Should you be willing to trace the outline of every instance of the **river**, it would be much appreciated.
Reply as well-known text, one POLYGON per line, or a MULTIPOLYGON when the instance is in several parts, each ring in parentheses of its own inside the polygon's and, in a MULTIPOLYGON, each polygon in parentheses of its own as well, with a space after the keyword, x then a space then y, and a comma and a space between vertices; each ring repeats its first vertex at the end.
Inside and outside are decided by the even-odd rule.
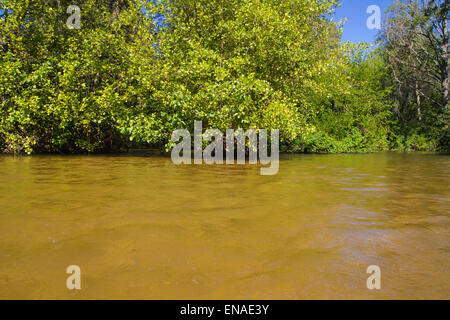
POLYGON ((281 155, 279 173, 273 176, 261 176, 258 165, 174 165, 169 158, 147 153, 110 156, 36 156, 26 157, 0 156, 0 298, 5 299, 450 299, 450 159, 448 155, 391 153, 328 155, 281 155), (66 269, 70 264, 81 267, 81 290, 68 290, 66 269), (375 264, 381 269, 381 290, 368 290, 366 268, 375 264))

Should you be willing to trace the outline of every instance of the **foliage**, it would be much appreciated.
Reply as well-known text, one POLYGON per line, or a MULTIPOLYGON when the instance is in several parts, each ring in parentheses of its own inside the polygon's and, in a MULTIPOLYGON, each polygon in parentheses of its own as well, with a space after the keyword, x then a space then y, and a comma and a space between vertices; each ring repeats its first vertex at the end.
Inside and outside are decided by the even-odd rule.
POLYGON ((123 120, 141 112, 142 107, 139 103, 140 93, 149 84, 144 81, 139 81, 141 60, 145 57, 150 64, 156 50, 147 44, 152 43, 151 22, 143 16, 139 6, 130 1, 111 6, 103 1, 85 0, 82 5, 82 30, 71 30, 66 27, 67 14, 66 9, 73 1, 50 1, 46 2, 9 0, 1 4, 5 9, 0 24, 1 45, 0 53, 0 137, 6 150, 17 152, 45 151, 56 152, 90 152, 101 149, 109 149, 122 144, 125 137, 121 134, 123 120))
MULTIPOLYGON (((403 139, 399 135, 405 123, 397 116, 398 100, 395 95, 386 47, 374 51, 365 44, 341 43, 341 24, 329 19, 339 0, 220 0, 117 0, 55 1, 7 0, 0 3, 0 150, 7 152, 57 152, 70 153, 114 151, 135 146, 156 146, 170 150, 170 135, 175 129, 186 128, 193 132, 194 120, 202 120, 203 128, 234 129, 279 129, 282 149, 286 151, 313 152, 362 152, 382 150, 407 145, 411 148, 431 147, 433 143, 425 143, 422 138, 403 139), (72 4, 80 6, 82 18, 80 30, 66 28, 67 7, 72 4)), ((445 116, 438 112, 429 121, 439 118, 444 124, 445 116)), ((441 143, 447 143, 439 128, 441 143)), ((424 113, 433 113, 435 109, 429 108, 424 113)))
POLYGON ((395 1, 388 12, 387 19, 380 37, 383 42, 383 52, 391 81, 394 88, 392 99, 394 103, 393 111, 399 125, 397 133, 405 144, 399 148, 424 150, 436 148, 443 150, 450 150, 449 145, 450 136, 449 125, 449 110, 448 106, 449 94, 449 43, 448 24, 450 5, 448 0, 406 0, 402 1, 395 1))

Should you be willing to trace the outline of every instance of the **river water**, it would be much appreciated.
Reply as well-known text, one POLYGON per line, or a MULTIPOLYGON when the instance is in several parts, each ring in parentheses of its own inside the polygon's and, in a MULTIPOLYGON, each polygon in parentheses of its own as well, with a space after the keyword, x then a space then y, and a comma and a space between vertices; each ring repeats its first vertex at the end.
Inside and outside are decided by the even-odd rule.
POLYGON ((123 156, 42 156, 22 157, 0 156, 0 299, 327 299, 450 299, 450 157, 445 155, 388 153, 355 155, 281 155, 279 174, 272 176, 260 176, 260 166, 251 165, 241 166, 173 165, 170 158, 143 153, 123 156), (81 290, 68 290, 66 269, 70 264, 81 267, 81 290), (375 264, 381 268, 381 290, 368 290, 366 268, 375 264))

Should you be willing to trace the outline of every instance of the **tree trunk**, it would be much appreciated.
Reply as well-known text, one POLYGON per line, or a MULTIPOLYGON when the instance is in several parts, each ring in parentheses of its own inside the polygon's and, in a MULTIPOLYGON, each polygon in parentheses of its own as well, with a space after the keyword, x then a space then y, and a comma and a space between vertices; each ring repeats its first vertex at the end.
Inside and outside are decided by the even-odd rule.
POLYGON ((417 80, 415 84, 416 86, 416 96, 417 108, 417 112, 419 120, 420 121, 422 121, 421 104, 421 102, 420 93, 418 88, 418 84, 417 80))
POLYGON ((421 102, 419 85, 418 78, 418 76, 416 67, 416 63, 414 61, 414 73, 415 81, 414 79, 415 85, 415 89, 417 108, 417 113, 419 121, 422 121, 421 102))
POLYGON ((442 83, 443 89, 443 101, 444 109, 446 109, 447 110, 449 106, 449 86, 448 69, 448 65, 447 63, 446 72, 447 76, 443 79, 443 85, 442 83))
MULTIPOLYGON (((445 110, 448 110, 449 96, 449 51, 448 53, 449 48, 449 44, 448 23, 448 19, 444 18, 443 23, 443 34, 442 49, 443 53, 444 61, 441 80, 442 84, 443 105, 445 110)), ((445 13, 446 17, 448 14, 448 7, 445 13)))

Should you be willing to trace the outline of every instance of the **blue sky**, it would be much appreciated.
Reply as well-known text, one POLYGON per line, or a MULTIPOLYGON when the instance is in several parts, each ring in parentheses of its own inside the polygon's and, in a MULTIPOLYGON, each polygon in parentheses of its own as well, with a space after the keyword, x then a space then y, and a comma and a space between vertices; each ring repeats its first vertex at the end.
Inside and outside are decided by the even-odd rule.
POLYGON ((392 3, 392 0, 341 0, 342 4, 342 7, 338 9, 334 19, 337 20, 347 17, 347 21, 344 27, 343 37, 343 41, 364 42, 372 42, 375 40, 378 30, 371 30, 366 27, 366 22, 370 15, 366 13, 367 9, 370 5, 375 5, 380 6, 382 18, 386 8, 392 3))

